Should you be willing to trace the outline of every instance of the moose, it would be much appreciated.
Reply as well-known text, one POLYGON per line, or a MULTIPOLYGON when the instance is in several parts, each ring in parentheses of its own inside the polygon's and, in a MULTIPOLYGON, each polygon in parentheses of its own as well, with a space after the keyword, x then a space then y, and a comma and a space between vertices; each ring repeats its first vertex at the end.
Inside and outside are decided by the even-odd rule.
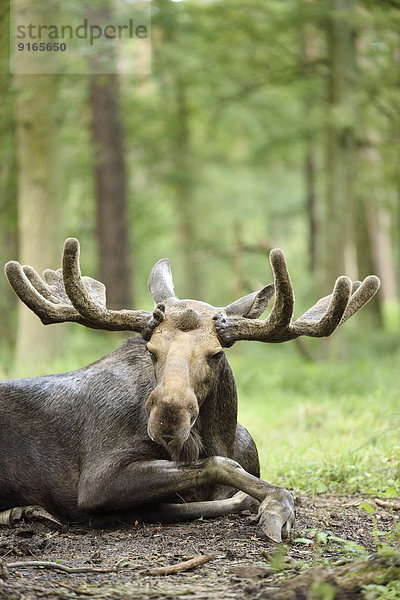
POLYGON ((0 382, 0 517, 18 510, 23 514, 33 507, 52 518, 68 522, 120 515, 132 515, 136 518, 168 521, 217 516, 252 508, 264 535, 277 542, 289 534, 294 522, 294 498, 289 491, 261 480, 256 446, 248 431, 237 422, 237 395, 234 378, 223 350, 239 340, 279 343, 303 336, 327 337, 366 303, 379 288, 379 278, 370 275, 361 283, 342 276, 337 279, 332 294, 321 299, 297 320, 293 321, 294 294, 283 251, 274 248, 269 255, 275 282, 220 309, 196 300, 181 300, 176 297, 168 258, 158 261, 151 270, 148 286, 155 303, 154 311, 107 309, 105 285, 80 273, 79 244, 75 237, 65 240, 61 270, 45 269, 42 279, 33 268, 11 260, 5 267, 7 277, 16 294, 46 325, 70 321, 95 329, 136 332, 142 335, 128 340, 118 349, 90 365, 73 372, 0 382), (266 320, 259 319, 274 294, 273 306, 266 320))

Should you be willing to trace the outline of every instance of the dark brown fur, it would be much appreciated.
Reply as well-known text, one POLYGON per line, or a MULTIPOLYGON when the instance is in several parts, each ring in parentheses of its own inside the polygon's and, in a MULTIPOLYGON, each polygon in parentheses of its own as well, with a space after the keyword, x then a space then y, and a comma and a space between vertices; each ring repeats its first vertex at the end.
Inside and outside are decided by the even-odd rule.
MULTIPOLYGON (((147 434, 147 415, 145 409, 145 401, 155 385, 152 362, 142 339, 131 339, 113 353, 76 372, 26 379, 0 382, 0 446, 3 450, 0 456, 0 510, 19 505, 40 504, 63 519, 79 519, 93 512, 79 506, 79 484, 83 469, 88 480, 102 464, 104 471, 99 476, 105 485, 129 464, 145 461, 172 460, 189 463, 215 455, 225 456, 239 460, 243 467, 259 477, 259 467, 255 445, 246 430, 236 423, 237 401, 233 376, 226 359, 221 362, 219 376, 203 404, 199 417, 189 438, 177 456, 171 456, 163 446, 151 441, 147 434)), ((199 500, 210 499, 220 494, 216 485, 209 488, 188 490, 185 500, 199 500)), ((155 500, 179 500, 177 496, 169 491, 166 496, 155 500)), ((118 510, 118 498, 114 499, 114 506, 118 510)), ((143 503, 147 504, 150 498, 142 498, 143 503)), ((103 507, 110 511, 112 506, 103 507)))

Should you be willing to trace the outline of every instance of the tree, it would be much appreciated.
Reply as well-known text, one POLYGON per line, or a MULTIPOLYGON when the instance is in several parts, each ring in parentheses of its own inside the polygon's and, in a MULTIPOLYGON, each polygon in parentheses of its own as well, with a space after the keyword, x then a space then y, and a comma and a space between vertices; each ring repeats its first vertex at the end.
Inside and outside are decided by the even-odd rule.
POLYGON ((97 205, 97 232, 99 252, 99 266, 100 278, 107 286, 107 300, 110 308, 119 309, 126 308, 132 305, 132 295, 129 262, 129 247, 126 202, 126 175, 124 157, 123 139, 118 90, 118 78, 116 74, 90 75, 90 102, 92 117, 92 133, 97 205))
MULTIPOLYGON (((18 220, 19 260, 22 264, 29 263, 39 272, 49 267, 58 268, 63 235, 60 231, 62 194, 58 185, 57 136, 57 75, 16 75, 15 82, 17 92, 16 115, 18 150, 18 220)), ((18 303, 19 316, 16 356, 17 364, 29 362, 40 363, 53 357, 59 352, 60 346, 59 330, 55 328, 45 328, 23 303, 18 303)))
MULTIPOLYGON (((12 87, 12 79, 9 73, 9 1, 1 3, 0 24, 0 69, 2 73, 0 77, 0 93, 2 100, 2 110, 0 114, 0 138, 2 142, 0 149, 0 185, 2 192, 0 199, 0 264, 4 264, 12 256, 17 256, 17 215, 16 206, 17 184, 15 122, 13 110, 14 91, 12 87)), ((16 302, 15 297, 4 276, 0 276, 0 313, 2 317, 0 324, 0 337, 2 341, 2 348, 7 351, 1 354, 3 365, 8 362, 15 343, 15 333, 13 313, 16 302)))
POLYGON ((325 170, 326 184, 325 249, 325 274, 327 288, 332 281, 346 270, 345 257, 351 231, 351 222, 354 203, 354 186, 356 165, 355 158, 355 118, 353 90, 355 82, 355 47, 354 42, 355 34, 352 22, 355 6, 353 0, 330 0, 329 5, 330 10, 326 27, 329 71, 327 97, 328 119, 326 138, 326 165, 325 170))
MULTIPOLYGON (((107 301, 110 308, 123 309, 132 305, 132 298, 128 225, 127 220, 127 196, 124 140, 116 56, 112 45, 108 45, 101 50, 92 49, 88 62, 92 74, 89 77, 89 100, 91 115, 91 126, 97 215, 96 213, 99 271, 99 277, 107 287, 107 301)), ((111 3, 107 0, 98 0, 85 7, 90 22, 105 26, 112 21, 111 3)))
POLYGON ((189 69, 184 56, 179 56, 183 51, 185 43, 185 33, 179 26, 179 16, 175 13, 176 7, 168 5, 164 0, 160 0, 160 6, 162 10, 160 16, 156 21, 156 25, 159 29, 159 34, 156 38, 155 49, 158 62, 154 77, 160 87, 166 90, 171 100, 169 111, 169 117, 173 126, 169 128, 169 172, 168 179, 174 195, 173 199, 176 213, 176 237, 182 252, 184 275, 184 289, 186 293, 198 298, 202 297, 202 278, 200 274, 195 254, 198 239, 196 223, 196 200, 194 194, 194 190, 196 182, 196 151, 192 143, 191 134, 192 117, 190 104, 193 82, 193 75, 189 69), (172 56, 176 60, 174 73, 169 68, 169 62, 172 56))

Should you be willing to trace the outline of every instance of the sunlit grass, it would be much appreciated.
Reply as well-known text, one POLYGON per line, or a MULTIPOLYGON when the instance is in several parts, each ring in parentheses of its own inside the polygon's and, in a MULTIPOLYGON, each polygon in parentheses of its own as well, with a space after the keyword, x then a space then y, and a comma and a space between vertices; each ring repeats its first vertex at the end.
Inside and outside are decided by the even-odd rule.
POLYGON ((239 413, 241 422, 249 429, 256 441, 259 451, 263 477, 274 483, 287 486, 300 493, 320 493, 330 491, 338 493, 357 492, 400 494, 400 379, 398 373, 400 345, 392 349, 391 339, 377 341, 378 351, 359 336, 347 343, 363 344, 349 354, 344 361, 336 363, 309 363, 295 353, 295 347, 271 354, 271 346, 263 351, 246 350, 246 363, 243 356, 234 357, 231 362, 235 369, 240 396, 239 413), (389 346, 384 350, 385 343, 389 346))

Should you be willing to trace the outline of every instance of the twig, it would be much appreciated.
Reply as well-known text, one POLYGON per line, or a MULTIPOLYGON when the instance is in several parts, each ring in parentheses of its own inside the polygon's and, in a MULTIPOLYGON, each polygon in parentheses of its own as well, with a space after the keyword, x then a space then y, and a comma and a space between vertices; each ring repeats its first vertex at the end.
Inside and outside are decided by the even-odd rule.
POLYGON ((144 571, 144 574, 153 575, 167 575, 174 574, 192 569, 208 562, 216 558, 216 552, 211 554, 201 555, 196 556, 191 559, 172 565, 163 567, 159 567, 151 569, 144 571))
POLYGON ((90 572, 101 573, 116 572, 116 567, 104 568, 96 568, 88 566, 74 567, 70 567, 66 565, 59 563, 47 561, 17 561, 19 562, 6 563, 7 568, 14 568, 37 567, 41 567, 54 569, 66 572, 67 573, 85 573, 90 572))
POLYGON ((394 510, 400 510, 400 503, 398 502, 392 502, 384 500, 378 499, 380 498, 375 498, 375 503, 379 506, 386 508, 390 508, 394 510))

